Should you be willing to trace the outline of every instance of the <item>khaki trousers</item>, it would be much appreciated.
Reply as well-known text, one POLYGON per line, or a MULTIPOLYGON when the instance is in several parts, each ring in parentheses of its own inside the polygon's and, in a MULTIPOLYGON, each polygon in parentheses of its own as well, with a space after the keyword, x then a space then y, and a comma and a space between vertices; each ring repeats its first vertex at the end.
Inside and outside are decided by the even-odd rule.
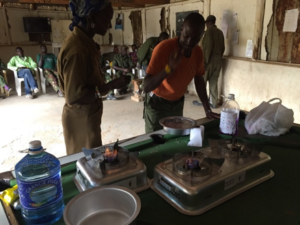
POLYGON ((209 91, 210 103, 215 106, 217 106, 218 102, 218 80, 220 73, 222 65, 222 58, 220 57, 214 57, 208 65, 206 65, 205 72, 204 80, 205 82, 205 88, 207 84, 208 81, 209 83, 209 91))
POLYGON ((98 99, 93 102, 85 105, 75 104, 73 105, 65 104, 63 109, 62 118, 63 131, 67 153, 68 155, 76 153, 81 152, 83 147, 88 148, 93 148, 98 147, 102 145, 101 134, 101 128, 100 128, 103 109, 103 104, 101 99, 98 99))

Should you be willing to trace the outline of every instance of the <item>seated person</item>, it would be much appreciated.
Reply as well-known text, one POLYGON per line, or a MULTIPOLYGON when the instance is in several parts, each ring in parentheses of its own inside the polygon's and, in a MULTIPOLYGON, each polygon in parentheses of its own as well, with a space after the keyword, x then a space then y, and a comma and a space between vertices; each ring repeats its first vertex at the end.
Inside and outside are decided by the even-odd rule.
POLYGON ((6 70, 7 68, 5 64, 3 63, 1 59, 0 60, 0 85, 2 88, 3 86, 6 92, 6 94, 8 97, 11 90, 12 90, 7 84, 3 76, 2 75, 2 70, 6 70))
POLYGON ((112 62, 114 58, 115 55, 119 53, 119 49, 117 45, 114 45, 113 50, 113 52, 111 52, 103 54, 104 59, 110 62, 112 62))
POLYGON ((129 53, 129 55, 131 59, 135 66, 136 66, 138 61, 137 52, 137 48, 135 44, 134 44, 130 47, 132 47, 132 52, 129 53))
MULTIPOLYGON (((100 61, 99 67, 100 67, 102 75, 104 75, 106 83, 110 82, 111 80, 112 82, 112 79, 109 73, 106 72, 107 69, 110 69, 110 66, 108 66, 107 67, 106 62, 104 58, 101 53, 101 49, 99 44, 95 43, 98 51, 99 51, 100 61)), ((112 90, 108 93, 107 98, 107 100, 116 100, 116 97, 114 95, 114 91, 112 90)))
MULTIPOLYGON (((127 75, 131 76, 131 80, 135 79, 134 73, 133 75, 131 72, 132 68, 134 68, 134 65, 131 59, 127 53, 128 51, 128 47, 123 45, 121 48, 121 53, 115 55, 113 62, 112 68, 116 70, 116 77, 119 77, 123 75, 127 75)), ((130 82, 127 87, 127 88, 125 87, 119 90, 119 94, 125 94, 127 91, 132 89, 132 83, 130 82)))
POLYGON ((37 84, 34 78, 33 79, 34 69, 37 68, 37 64, 33 61, 31 57, 27 56, 24 56, 24 52, 22 48, 17 46, 16 51, 17 55, 11 58, 7 65, 7 68, 12 70, 16 70, 19 78, 24 78, 24 79, 26 98, 33 99, 33 95, 31 90, 33 90, 33 93, 38 93, 39 89, 37 88, 37 84))
POLYGON ((37 57, 38 67, 39 67, 43 69, 43 74, 46 79, 51 85, 55 91, 58 95, 58 97, 63 97, 63 93, 60 91, 58 77, 57 68, 56 70, 57 59, 54 54, 50 53, 47 53, 47 48, 44 44, 40 45, 41 54, 38 54, 37 57))

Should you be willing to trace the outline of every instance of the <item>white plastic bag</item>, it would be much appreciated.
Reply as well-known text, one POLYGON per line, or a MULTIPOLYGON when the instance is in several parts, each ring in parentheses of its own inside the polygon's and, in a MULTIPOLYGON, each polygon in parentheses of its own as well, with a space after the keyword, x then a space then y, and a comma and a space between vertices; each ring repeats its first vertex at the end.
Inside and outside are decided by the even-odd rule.
POLYGON ((257 107, 251 110, 247 115, 245 121, 245 127, 249 134, 255 134, 259 133, 268 136, 278 136, 287 132, 291 127, 294 121, 293 110, 287 108, 281 104, 282 100, 278 98, 274 98, 267 102, 263 102, 257 107), (278 100, 281 102, 270 104, 274 100, 278 100))

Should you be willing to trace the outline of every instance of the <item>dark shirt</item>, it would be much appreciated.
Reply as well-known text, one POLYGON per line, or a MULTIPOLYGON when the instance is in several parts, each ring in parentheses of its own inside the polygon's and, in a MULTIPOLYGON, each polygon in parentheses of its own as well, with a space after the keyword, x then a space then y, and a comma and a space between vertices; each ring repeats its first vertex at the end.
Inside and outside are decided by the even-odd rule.
MULTIPOLYGON (((48 54, 43 55, 43 67, 41 68, 45 69, 56 70, 57 59, 56 59, 55 55, 51 53, 46 53, 48 54)), ((37 57, 37 62, 38 64, 41 56, 41 55, 42 54, 38 54, 37 57)))

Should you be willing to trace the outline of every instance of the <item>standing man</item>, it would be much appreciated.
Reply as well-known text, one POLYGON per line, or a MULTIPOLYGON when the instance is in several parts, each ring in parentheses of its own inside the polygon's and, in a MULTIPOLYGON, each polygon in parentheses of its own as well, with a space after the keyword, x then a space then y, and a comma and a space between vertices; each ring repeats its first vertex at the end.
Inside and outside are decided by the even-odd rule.
MULTIPOLYGON (((131 77, 131 81, 136 78, 135 77, 133 73, 132 75, 132 68, 134 68, 134 64, 128 54, 128 47, 124 45, 122 46, 121 47, 121 53, 115 55, 112 66, 112 68, 116 70, 117 71, 115 75, 116 75, 117 78, 121 77, 123 75, 127 75, 131 77)), ((119 94, 125 94, 127 91, 127 89, 132 89, 132 83, 130 82, 127 87, 128 88, 125 87, 119 90, 119 94)))
POLYGON ((55 91, 58 95, 58 97, 63 97, 63 95, 59 88, 58 77, 57 68, 56 70, 57 59, 54 54, 50 53, 47 53, 47 48, 44 44, 40 45, 41 54, 38 54, 37 57, 38 67, 42 68, 43 70, 43 74, 46 79, 51 85, 55 91))
POLYGON ((106 84, 99 66, 99 53, 96 48, 93 38, 97 34, 104 36, 111 27, 111 20, 113 17, 113 9, 111 3, 107 0, 70 0, 69 6, 72 12, 72 22, 69 27, 72 32, 65 40, 59 54, 57 66, 58 70, 60 87, 65 96, 65 103, 62 115, 62 119, 64 138, 68 155, 82 151, 82 147, 89 148, 94 148, 102 145, 101 132, 101 125, 103 109, 102 95, 107 94, 110 90, 120 88, 126 86, 130 80, 130 76, 122 76, 106 84))
POLYGON ((17 74, 19 78, 24 78, 24 79, 26 98, 33 99, 32 91, 33 89, 33 93, 38 93, 39 89, 37 88, 37 84, 34 78, 33 79, 34 69, 37 68, 37 64, 33 61, 31 57, 27 56, 24 56, 24 52, 22 48, 17 46, 16 50, 17 56, 12 57, 8 63, 7 65, 8 69, 15 70, 17 71, 17 74))
POLYGON ((209 105, 203 77, 205 72, 204 67, 204 58, 201 48, 197 45, 204 31, 205 23, 204 18, 198 13, 191 13, 186 17, 182 26, 180 38, 178 37, 164 41, 155 48, 149 65, 147 70, 147 74, 144 80, 144 90, 146 94, 144 104, 145 132, 149 133, 163 128, 159 123, 159 120, 165 117, 172 116, 183 116, 184 96, 187 87, 193 78, 195 83, 196 90, 203 104, 205 111, 207 117, 212 119, 220 116, 212 112, 209 105))
POLYGON ((149 64, 152 54, 152 53, 154 49, 160 42, 169 38, 169 34, 167 32, 163 32, 158 36, 160 37, 151 37, 147 39, 145 43, 141 46, 137 52, 138 61, 140 66, 142 66, 143 70, 146 72, 148 64, 149 64))
MULTIPOLYGON (((223 32, 215 26, 216 16, 211 15, 206 18, 206 25, 207 29, 203 38, 202 45, 204 54, 205 74, 204 81, 205 79, 205 87, 208 81, 209 83, 209 87, 210 105, 212 108, 216 108, 218 104, 218 80, 220 72, 222 65, 222 57, 224 53, 225 49, 224 39, 223 32)), ((193 104, 198 105, 202 105, 202 103, 194 100, 193 104)))

